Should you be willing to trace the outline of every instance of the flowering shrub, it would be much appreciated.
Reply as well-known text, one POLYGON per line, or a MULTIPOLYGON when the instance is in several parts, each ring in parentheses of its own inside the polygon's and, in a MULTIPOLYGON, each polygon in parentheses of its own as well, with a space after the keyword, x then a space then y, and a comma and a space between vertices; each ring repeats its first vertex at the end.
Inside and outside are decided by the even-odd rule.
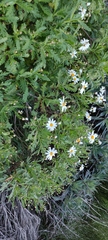
POLYGON ((106 17, 104 4, 102 0, 82 1, 74 1, 46 0, 33 0, 19 1, 15 0, 9 1, 5 0, 0 2, 1 20, 0 26, 1 30, 0 48, 1 54, 0 66, 1 65, 0 75, 1 77, 0 92, 1 130, 2 136, 0 140, 1 150, 1 168, 4 174, 1 178, 1 190, 5 189, 8 185, 12 191, 11 192, 10 198, 17 196, 25 203, 33 201, 36 206, 39 205, 42 207, 47 198, 55 193, 60 194, 64 189, 64 187, 72 183, 77 173, 83 171, 85 166, 89 165, 89 158, 92 147, 98 146, 103 139, 92 127, 91 122, 93 120, 92 113, 94 114, 97 106, 106 108, 106 98, 105 77, 108 71, 107 66, 107 56, 106 52, 107 36, 106 17))

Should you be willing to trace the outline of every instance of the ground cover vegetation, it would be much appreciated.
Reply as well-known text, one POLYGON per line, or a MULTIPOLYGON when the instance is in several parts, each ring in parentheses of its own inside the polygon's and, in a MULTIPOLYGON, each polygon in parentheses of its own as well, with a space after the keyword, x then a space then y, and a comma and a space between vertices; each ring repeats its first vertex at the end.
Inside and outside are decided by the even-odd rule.
MULTIPOLYGON (((1 192, 8 190, 9 200, 13 202, 16 197, 29 209, 33 208, 38 214, 46 214, 48 222, 44 215, 43 226, 45 221, 49 223, 49 229, 53 226, 55 232, 58 226, 66 226, 68 220, 76 219, 76 210, 77 212, 77 220, 82 215, 86 214, 92 200, 94 192, 99 184, 107 175, 107 159, 108 155, 107 150, 108 145, 107 141, 108 137, 107 131, 108 125, 108 102, 107 104, 108 83, 107 36, 107 8, 102 0, 83 1, 77 0, 62 1, 58 0, 10 0, 12 1, 4 0, 0 2, 0 52, 1 56, 0 61, 0 160, 0 182, 1 192)), ((44 237, 46 240, 46 231, 44 237)))

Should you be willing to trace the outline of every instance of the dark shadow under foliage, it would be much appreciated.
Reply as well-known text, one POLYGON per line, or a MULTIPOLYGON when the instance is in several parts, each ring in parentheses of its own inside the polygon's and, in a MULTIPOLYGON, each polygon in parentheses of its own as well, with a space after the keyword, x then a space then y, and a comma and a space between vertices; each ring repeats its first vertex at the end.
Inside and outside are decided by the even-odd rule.
POLYGON ((12 204, 7 198, 8 197, 8 193, 7 191, 3 191, 5 192, 0 193, 0 240, 37 240, 38 236, 38 230, 40 223, 40 218, 32 213, 22 206, 21 202, 17 199, 16 198, 15 203, 13 207, 12 204))

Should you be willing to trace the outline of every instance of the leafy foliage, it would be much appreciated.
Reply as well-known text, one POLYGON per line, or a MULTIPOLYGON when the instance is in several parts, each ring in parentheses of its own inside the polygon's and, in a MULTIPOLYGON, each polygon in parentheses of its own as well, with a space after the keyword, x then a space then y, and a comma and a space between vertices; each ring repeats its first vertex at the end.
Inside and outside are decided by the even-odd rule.
MULTIPOLYGON (((82 165, 87 166, 91 164, 90 156, 92 145, 89 141, 88 134, 92 132, 92 124, 84 119, 87 109, 95 104, 99 108, 105 109, 98 116, 93 115, 92 120, 99 120, 101 125, 105 126, 107 120, 102 118, 107 115, 106 90, 102 92, 101 86, 107 86, 107 81, 104 79, 108 72, 107 65, 107 30, 106 11, 103 2, 99 0, 91 2, 90 6, 87 6, 87 1, 73 1, 69 0, 67 5, 66 1, 54 0, 28 0, 24 1, 20 0, 11 0, 13 1, 2 0, 0 4, 1 21, 0 26, 0 64, 1 68, 0 73, 0 115, 1 121, 0 128, 1 136, 0 140, 1 172, 1 191, 7 187, 12 190, 9 198, 19 197, 25 205, 33 201, 34 205, 42 207, 47 198, 55 193, 59 194, 64 191, 64 188, 73 182, 82 165), (48 130, 47 123, 52 119, 57 122, 57 127, 52 131, 48 130), (88 39, 89 45, 88 49, 81 50, 81 40, 88 39), (58 153, 51 157, 51 162, 48 158, 48 148, 55 149, 58 153), (81 6, 87 11, 83 19, 79 10, 81 6), (71 147, 74 147, 75 152, 71 153, 71 147), (77 53, 72 56, 74 49, 77 53), (72 71, 75 71, 75 76, 72 75, 72 71), (99 101, 100 97, 104 99, 99 101)), ((107 127, 105 133, 98 136, 93 144, 93 153, 99 164, 99 159, 97 155, 97 150, 99 145, 98 140, 102 141, 104 144, 107 127)))

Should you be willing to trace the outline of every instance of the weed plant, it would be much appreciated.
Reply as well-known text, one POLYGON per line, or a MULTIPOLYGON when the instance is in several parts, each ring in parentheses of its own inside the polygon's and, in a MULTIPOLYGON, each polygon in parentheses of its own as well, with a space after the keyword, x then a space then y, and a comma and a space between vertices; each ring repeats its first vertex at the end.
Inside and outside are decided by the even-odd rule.
MULTIPOLYGON (((107 31, 107 10, 102 0, 93 0, 89 2, 80 0, 62 0, 11 0, 13 1, 1 0, 0 5, 0 96, 0 185, 2 191, 8 188, 11 192, 9 198, 12 202, 16 197, 20 199, 24 206, 28 207, 33 205, 37 211, 48 211, 46 205, 50 207, 50 198, 53 206, 53 202, 62 201, 64 209, 64 215, 68 213, 71 208, 78 209, 77 216, 86 212, 86 207, 91 200, 96 187, 106 174, 106 160, 105 153, 107 144, 108 108, 107 102, 108 82, 107 77, 108 71, 107 48, 108 50, 107 31)), ((67 218, 62 215, 63 219, 67 218)))

